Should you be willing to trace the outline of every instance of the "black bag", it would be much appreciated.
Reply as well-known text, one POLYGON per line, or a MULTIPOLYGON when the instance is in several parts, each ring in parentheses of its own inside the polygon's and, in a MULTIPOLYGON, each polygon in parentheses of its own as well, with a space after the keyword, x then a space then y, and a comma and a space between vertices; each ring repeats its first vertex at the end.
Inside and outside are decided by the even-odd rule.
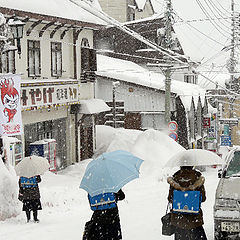
POLYGON ((90 238, 91 230, 93 226, 93 224, 94 222, 90 220, 91 221, 86 222, 83 234, 83 236, 82 240, 89 240, 90 238))
POLYGON ((171 213, 169 213, 171 212, 167 213, 169 204, 168 203, 166 214, 161 218, 162 224, 162 235, 170 236, 175 233, 175 228, 172 224, 171 226, 171 213))

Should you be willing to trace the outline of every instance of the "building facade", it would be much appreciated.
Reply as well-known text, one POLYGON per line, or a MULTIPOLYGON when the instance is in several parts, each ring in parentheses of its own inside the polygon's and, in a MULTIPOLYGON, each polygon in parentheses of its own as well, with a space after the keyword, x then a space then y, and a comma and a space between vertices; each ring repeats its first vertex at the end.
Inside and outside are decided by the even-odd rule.
MULTIPOLYGON (((83 159, 90 158, 95 147, 94 135, 94 115, 99 112, 94 111, 94 113, 82 110, 81 100, 94 99, 93 83, 95 79, 94 70, 96 67, 96 62, 93 57, 95 53, 93 47, 94 32, 103 26, 96 23, 101 21, 93 16, 84 16, 86 20, 72 19, 71 15, 67 18, 51 15, 51 11, 46 15, 43 9, 43 14, 25 9, 27 5, 22 2, 22 6, 16 5, 18 9, 12 8, 11 1, 9 1, 9 6, 0 7, 0 12, 3 13, 7 20, 16 17, 25 23, 24 30, 24 35, 20 42, 21 46, 21 53, 19 57, 15 51, 1 52, 0 71, 1 74, 10 73, 21 74, 21 93, 22 119, 24 127, 24 133, 21 137, 25 156, 30 155, 30 144, 43 139, 56 139, 56 150, 57 168, 60 169, 72 164, 83 159), (90 17, 88 22, 85 17, 90 17)), ((72 12, 82 10, 72 5, 72 12)), ((36 11, 39 11, 36 5, 36 11)))

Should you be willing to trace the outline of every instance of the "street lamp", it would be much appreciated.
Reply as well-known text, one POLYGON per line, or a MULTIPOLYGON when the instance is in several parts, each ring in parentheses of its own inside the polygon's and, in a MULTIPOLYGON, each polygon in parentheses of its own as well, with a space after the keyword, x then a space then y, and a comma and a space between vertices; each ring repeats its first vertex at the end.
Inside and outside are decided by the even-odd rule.
POLYGON ((24 23, 20 20, 15 17, 16 18, 10 19, 9 18, 8 25, 11 29, 12 34, 14 39, 18 40, 17 41, 17 49, 19 56, 20 59, 21 57, 21 49, 20 40, 23 36, 23 31, 25 23, 24 23))

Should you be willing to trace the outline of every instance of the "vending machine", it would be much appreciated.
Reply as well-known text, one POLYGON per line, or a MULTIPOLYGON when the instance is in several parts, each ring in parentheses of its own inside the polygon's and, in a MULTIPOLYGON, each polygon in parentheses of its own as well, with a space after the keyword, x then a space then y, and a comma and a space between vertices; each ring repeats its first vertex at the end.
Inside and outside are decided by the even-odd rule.
POLYGON ((17 138, 10 138, 9 145, 9 154, 8 159, 9 163, 13 166, 17 165, 23 158, 23 148, 22 141, 18 140, 17 138), (10 140, 12 139, 12 141, 10 140))
POLYGON ((37 141, 33 143, 30 144, 30 155, 35 155, 43 157, 48 159, 50 166, 49 170, 53 172, 56 172, 57 170, 56 157, 56 140, 54 139, 42 139, 44 140, 37 141))

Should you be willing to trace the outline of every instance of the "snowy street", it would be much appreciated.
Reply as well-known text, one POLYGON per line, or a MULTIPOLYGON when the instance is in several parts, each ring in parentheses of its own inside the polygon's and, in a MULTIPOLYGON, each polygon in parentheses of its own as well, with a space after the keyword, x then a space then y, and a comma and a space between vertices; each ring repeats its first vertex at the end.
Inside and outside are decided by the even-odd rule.
MULTIPOLYGON (((83 190, 78 188, 86 166, 90 160, 86 160, 69 167, 56 175, 52 173, 45 173, 42 177, 42 182, 39 184, 43 209, 39 214, 40 223, 26 223, 25 213, 21 211, 19 216, 0 222, 0 240, 26 240, 30 239, 61 240, 65 239, 80 240, 83 232, 85 222, 90 219, 92 212, 89 207, 87 197, 87 193, 83 190)), ((137 239, 142 240, 173 239, 173 237, 161 236, 161 223, 160 219, 164 214, 166 210, 168 190, 169 187, 166 181, 166 176, 175 172, 161 169, 162 161, 155 162, 152 157, 152 161, 145 160, 140 170, 140 178, 129 183, 123 187, 126 197, 124 201, 118 203, 122 228, 123 240, 130 240, 137 239)), ((114 134, 109 127, 109 132, 105 130, 99 132, 101 140, 101 150, 107 146, 112 150, 119 147, 118 143, 122 146, 135 148, 135 152, 144 150, 141 146, 145 142, 146 148, 149 148, 149 153, 158 154, 160 160, 164 161, 171 152, 167 147, 175 151, 176 143, 171 139, 163 141, 155 137, 159 134, 156 130, 146 134, 140 134, 136 131, 121 130, 114 134), (165 147, 165 153, 160 155, 158 151, 163 152, 165 147), (110 139, 108 134, 112 134, 113 139, 110 139), (159 149, 155 148, 159 143, 159 149), (104 132, 106 136, 101 135, 104 132), (151 136, 151 141, 148 136, 151 136), (149 144, 146 144, 147 139, 149 144), (134 141, 134 144, 129 144, 134 141)), ((207 200, 202 205, 205 224, 204 226, 209 240, 213 239, 213 208, 215 191, 218 180, 217 175, 217 169, 209 167, 203 174, 206 178, 205 184, 207 195, 207 200)), ((21 210, 22 205, 18 204, 21 210)))

